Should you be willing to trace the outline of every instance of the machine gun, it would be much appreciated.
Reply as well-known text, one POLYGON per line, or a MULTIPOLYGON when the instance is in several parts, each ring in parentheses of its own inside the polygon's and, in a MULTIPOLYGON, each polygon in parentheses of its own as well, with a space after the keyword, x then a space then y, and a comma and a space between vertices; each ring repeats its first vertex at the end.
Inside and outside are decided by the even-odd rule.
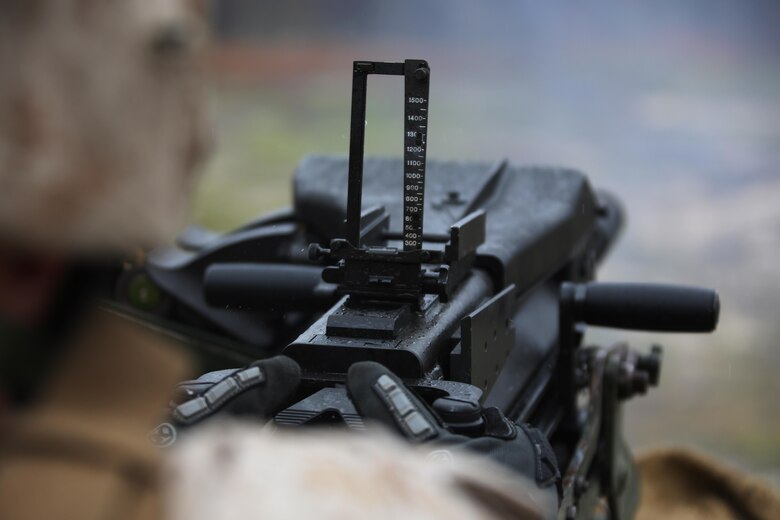
POLYGON ((190 227, 174 246, 151 252, 143 265, 126 269, 117 282, 116 293, 124 311, 183 340, 200 355, 204 370, 230 367, 282 353, 296 360, 304 372, 298 402, 274 416, 279 426, 336 423, 356 430, 364 427, 343 386, 348 368, 357 361, 374 360, 388 367, 429 403, 453 433, 478 434, 479 409, 493 405, 514 421, 532 423, 550 438, 564 476, 560 518, 588 518, 605 501, 613 519, 632 518, 639 497, 637 474, 621 431, 621 408, 628 399, 658 384, 662 353, 659 346, 642 355, 623 343, 609 348, 582 346, 585 325, 652 331, 707 332, 715 329, 719 310, 716 292, 683 286, 594 282, 595 270, 621 229, 622 211, 614 196, 593 190, 584 175, 572 170, 517 166, 501 160, 494 163, 427 161, 430 66, 422 59, 400 63, 354 62, 350 157, 309 157, 301 163, 294 180, 294 207, 259 219, 225 236, 190 227), (376 74, 404 76, 404 151, 401 159, 363 159, 367 77, 376 74))

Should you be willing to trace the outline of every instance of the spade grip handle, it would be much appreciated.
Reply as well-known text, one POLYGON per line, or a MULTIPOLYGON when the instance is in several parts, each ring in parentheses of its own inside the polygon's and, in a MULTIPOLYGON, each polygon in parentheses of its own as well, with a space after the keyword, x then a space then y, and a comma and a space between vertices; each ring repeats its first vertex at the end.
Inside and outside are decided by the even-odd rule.
POLYGON ((712 332, 717 326, 720 306, 718 294, 714 290, 696 287, 660 284, 591 282, 582 284, 564 283, 561 290, 562 302, 569 302, 573 320, 596 326, 636 330, 668 332, 712 332))
POLYGON ((207 268, 204 278, 204 296, 209 306, 222 307, 233 306, 245 309, 289 308, 312 309, 327 307, 335 302, 336 294, 336 286, 322 281, 322 267, 314 266, 283 264, 271 264, 225 263, 212 265, 207 268))

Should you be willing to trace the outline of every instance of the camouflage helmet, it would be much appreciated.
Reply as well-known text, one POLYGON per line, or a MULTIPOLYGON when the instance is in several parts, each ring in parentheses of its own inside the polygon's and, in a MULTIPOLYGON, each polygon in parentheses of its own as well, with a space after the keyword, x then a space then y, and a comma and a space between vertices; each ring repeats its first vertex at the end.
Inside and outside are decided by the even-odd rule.
POLYGON ((168 500, 168 520, 189 520, 269 518, 280 520, 306 518, 372 519, 487 520, 555 518, 558 498, 539 491, 538 486, 524 477, 482 457, 444 446, 423 445, 415 447, 373 425, 361 434, 332 430, 276 431, 249 423, 230 422, 223 420, 204 425, 181 436, 172 447, 166 465, 164 488, 168 500))
POLYGON ((124 251, 165 241, 177 229, 188 205, 192 174, 206 147, 201 78, 206 34, 203 8, 191 0, 0 0, 0 238, 32 246, 71 252, 124 251))

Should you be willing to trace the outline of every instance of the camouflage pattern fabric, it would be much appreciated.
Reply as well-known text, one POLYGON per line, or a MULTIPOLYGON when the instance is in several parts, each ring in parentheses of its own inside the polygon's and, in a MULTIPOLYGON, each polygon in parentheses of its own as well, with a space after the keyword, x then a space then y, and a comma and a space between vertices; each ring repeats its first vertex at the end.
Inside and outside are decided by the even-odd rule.
POLYGON ((702 454, 684 449, 672 448, 647 453, 638 458, 638 466, 642 481, 642 495, 637 520, 665 519, 674 520, 729 520, 736 519, 774 520, 780 518, 780 497, 766 484, 737 470, 728 467, 702 454))
POLYGON ((149 442, 148 435, 163 413, 175 383, 190 375, 188 365, 176 348, 162 343, 160 339, 119 317, 100 312, 75 343, 38 404, 14 421, 14 427, 0 449, 0 518, 19 520, 57 519, 62 520, 155 520, 162 517, 160 473, 161 452, 149 442))
POLYGON ((85 253, 126 252, 142 246, 153 246, 169 239, 180 225, 188 206, 194 170, 207 148, 202 78, 206 33, 205 21, 193 0, 152 0, 101 1, 65 0, 4 0, 0 2, 0 210, 0 239, 38 249, 85 253))
POLYGON ((415 447, 388 432, 352 433, 322 429, 290 432, 261 431, 256 424, 216 421, 184 436, 168 461, 166 491, 168 510, 167 520, 243 520, 254 518, 293 520, 312 518, 331 520, 395 519, 440 520, 532 520, 555 517, 534 483, 484 458, 460 453, 455 457, 446 449, 433 449, 424 445, 415 447))

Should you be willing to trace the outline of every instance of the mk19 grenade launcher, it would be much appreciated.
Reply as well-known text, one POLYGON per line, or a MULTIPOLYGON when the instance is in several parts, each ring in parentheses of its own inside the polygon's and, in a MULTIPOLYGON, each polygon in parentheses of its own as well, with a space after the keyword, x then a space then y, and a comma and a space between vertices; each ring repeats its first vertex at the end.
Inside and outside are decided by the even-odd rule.
POLYGON ((549 437, 564 477, 560 518, 589 518, 606 503, 611 519, 632 518, 640 495, 636 471, 621 432, 622 403, 658 383, 662 354, 659 346, 642 355, 622 343, 609 348, 581 346, 585 325, 650 331, 709 332, 715 329, 720 308, 715 291, 683 286, 594 282, 595 270, 621 229, 621 207, 610 194, 594 191, 583 174, 573 170, 517 166, 504 162, 426 161, 430 67, 423 59, 398 63, 355 61, 353 71, 350 158, 316 156, 305 159, 295 173, 293 208, 263 217, 223 236, 192 226, 179 237, 177 246, 151 252, 143 265, 124 270, 115 289, 123 310, 185 341, 200 357, 204 370, 232 367, 281 353, 298 361, 305 375, 299 401, 274 417, 277 425, 337 424, 362 430, 362 422, 342 386, 348 369, 355 361, 374 360, 391 369, 435 409, 452 432, 479 433, 478 409, 495 405, 514 421, 532 423, 549 437), (375 74, 404 76, 404 152, 399 159, 363 159, 367 77, 375 74))

